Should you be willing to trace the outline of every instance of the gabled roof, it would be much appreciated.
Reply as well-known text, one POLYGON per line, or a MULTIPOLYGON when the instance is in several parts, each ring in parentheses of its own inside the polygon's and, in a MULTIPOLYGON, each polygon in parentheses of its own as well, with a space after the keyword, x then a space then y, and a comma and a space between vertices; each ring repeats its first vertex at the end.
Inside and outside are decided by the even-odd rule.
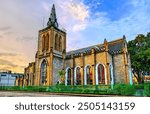
MULTIPOLYGON (((74 56, 79 56, 81 53, 86 54, 87 54, 91 53, 91 49, 93 49, 97 52, 101 52, 105 51, 105 47, 104 44, 100 44, 92 46, 91 46, 84 48, 72 51, 67 52, 66 54, 66 58, 70 58, 72 54, 74 56)), ((115 40, 114 41, 108 42, 108 52, 111 54, 116 54, 121 53, 124 46, 125 39, 123 38, 115 40)))
POLYGON ((108 43, 108 49, 110 50, 108 50, 110 54, 116 54, 121 53, 123 48, 124 48, 124 43, 126 42, 124 38, 123 38, 109 42, 108 43))

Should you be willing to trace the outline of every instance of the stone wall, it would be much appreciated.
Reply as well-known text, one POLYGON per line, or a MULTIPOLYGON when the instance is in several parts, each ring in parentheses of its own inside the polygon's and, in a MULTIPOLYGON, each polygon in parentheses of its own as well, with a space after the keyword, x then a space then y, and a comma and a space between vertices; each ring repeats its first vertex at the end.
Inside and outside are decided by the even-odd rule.
POLYGON ((97 53, 96 56, 96 64, 99 64, 100 63, 105 65, 106 63, 106 56, 104 52, 100 52, 102 53, 97 53))
POLYGON ((125 80, 125 75, 126 77, 125 72, 125 67, 123 54, 117 54, 119 55, 115 55, 113 59, 114 63, 113 66, 114 64, 114 77, 115 83, 126 83, 125 80))
POLYGON ((85 57, 84 55, 84 60, 85 66, 88 65, 92 65, 92 59, 93 61, 92 56, 93 55, 86 55, 85 57))
POLYGON ((82 58, 81 57, 77 57, 76 59, 75 57, 75 66, 83 66, 82 62, 82 58))
POLYGON ((58 80, 60 81, 60 77, 58 73, 60 69, 61 71, 63 67, 63 63, 61 58, 55 57, 53 59, 53 85, 57 84, 58 80))
POLYGON ((108 53, 108 63, 112 64, 113 60, 112 62, 112 55, 108 53))

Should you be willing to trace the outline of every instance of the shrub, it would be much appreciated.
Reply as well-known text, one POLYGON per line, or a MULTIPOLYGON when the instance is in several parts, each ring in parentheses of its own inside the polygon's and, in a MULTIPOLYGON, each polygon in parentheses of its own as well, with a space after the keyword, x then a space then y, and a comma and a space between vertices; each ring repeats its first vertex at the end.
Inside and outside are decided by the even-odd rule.
POLYGON ((134 89, 144 89, 144 84, 137 84, 133 86, 136 88, 134 89))
MULTIPOLYGON (((134 95, 135 91, 135 86, 128 85, 124 84, 118 84, 114 85, 114 90, 113 88, 112 90, 110 85, 81 85, 71 86, 73 85, 68 86, 57 84, 59 85, 51 86, 28 86, 22 87, 18 86, 6 87, 0 87, 0 90, 7 90, 18 91, 22 91, 39 92, 52 92, 57 93, 55 92, 62 93, 70 93, 87 94, 95 94, 104 95, 109 94, 124 95, 129 96, 134 95)), ((148 90, 146 86, 145 88, 146 88, 145 90, 147 94, 149 90, 149 88, 148 90)))
POLYGON ((150 97, 150 84, 145 84, 144 87, 144 92, 146 95, 146 96, 150 97))
POLYGON ((114 84, 113 94, 123 95, 127 96, 131 96, 135 94, 135 90, 134 86, 125 84, 116 84, 115 86, 114 84))

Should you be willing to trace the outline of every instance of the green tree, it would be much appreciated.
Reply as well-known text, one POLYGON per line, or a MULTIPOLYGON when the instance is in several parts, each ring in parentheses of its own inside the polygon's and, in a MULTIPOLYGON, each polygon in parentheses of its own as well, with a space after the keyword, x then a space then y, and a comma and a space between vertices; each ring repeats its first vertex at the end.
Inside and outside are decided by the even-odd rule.
POLYGON ((61 83, 64 84, 65 82, 65 75, 64 77, 65 73, 64 70, 59 70, 58 73, 61 79, 61 83))
POLYGON ((139 83, 143 83, 144 80, 143 79, 144 74, 145 74, 150 71, 150 34, 149 32, 146 36, 142 34, 137 35, 135 39, 128 42, 128 50, 130 54, 131 60, 131 64, 133 71, 134 76, 136 77, 139 83))

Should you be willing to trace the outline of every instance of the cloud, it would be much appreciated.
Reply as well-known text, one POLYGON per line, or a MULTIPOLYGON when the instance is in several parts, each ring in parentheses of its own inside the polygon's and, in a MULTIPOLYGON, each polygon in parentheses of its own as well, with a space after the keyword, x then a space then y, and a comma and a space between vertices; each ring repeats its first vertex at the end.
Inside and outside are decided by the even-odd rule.
POLYGON ((86 28, 86 23, 81 23, 80 25, 78 24, 73 26, 73 31, 76 32, 83 30, 86 28))
POLYGON ((0 34, 0 38, 3 38, 2 34, 1 36, 0 34))
MULTIPOLYGON (((127 0, 120 3, 120 0, 118 0, 122 7, 124 7, 121 11, 118 4, 115 4, 115 1, 104 2, 101 0, 41 0, 36 0, 36 2, 33 0, 0 0, 0 17, 2 17, 0 23, 1 27, 0 28, 0 59, 12 62, 13 65, 23 66, 27 65, 30 61, 34 61, 35 54, 37 50, 38 31, 43 29, 43 22, 46 28, 46 24, 50 15, 51 7, 53 3, 55 4, 57 16, 58 21, 60 28, 65 28, 67 31, 67 50, 71 50, 96 44, 103 42, 104 38, 108 38, 108 41, 117 39, 121 37, 125 34, 128 40, 133 39, 136 35, 136 34, 149 32, 150 28, 150 7, 149 9, 150 4, 150 0, 127 0), (111 9, 112 2, 116 9, 117 13, 122 16, 117 16, 113 19, 111 18, 113 14, 109 13, 115 9, 111 9), (104 3, 107 7, 102 10, 101 9, 104 3), (130 4, 130 7, 126 7, 127 6, 123 4, 130 4), (44 21, 43 16, 45 19, 44 21)), ((3 65, 3 68, 10 68, 13 70, 12 66, 7 65, 7 66, 3 65)), ((16 66, 15 71, 22 71, 24 70, 16 66)))
MULTIPOLYGON (((128 6, 128 11, 129 13, 125 15, 118 19, 112 20, 107 12, 107 10, 103 11, 100 11, 92 15, 95 18, 90 18, 90 20, 88 20, 87 25, 85 31, 83 31, 83 36, 87 35, 87 39, 94 43, 95 41, 95 43, 98 41, 104 42, 103 41, 104 38, 108 38, 109 40, 113 40, 123 36, 124 35, 126 35, 128 40, 135 38, 136 34, 143 33, 143 34, 147 33, 150 29, 150 22, 149 18, 150 18, 149 12, 150 10, 149 5, 150 7, 150 1, 146 0, 128 0, 126 4, 131 4, 129 8, 128 6), (91 40, 90 36, 95 38, 95 40, 91 40), (100 38, 102 39, 99 39, 100 38)), ((120 15, 124 15, 122 14, 126 12, 119 11, 120 15)))
POLYGON ((10 70, 14 72, 21 72, 19 73, 24 72, 24 69, 25 67, 28 63, 27 57, 23 55, 15 53, 3 52, 1 52, 0 55, 0 69, 10 70))
POLYGON ((5 35, 9 35, 13 32, 11 32, 12 28, 9 26, 3 26, 5 27, 0 27, 0 33, 3 35, 0 35, 0 38, 4 38, 5 35))
POLYGON ((10 53, 2 52, 4 53, 0 52, 0 56, 20 56, 18 55, 20 54, 10 53))
POLYGON ((85 6, 82 2, 78 3, 74 2, 71 2, 66 4, 67 5, 67 9, 69 9, 68 12, 76 19, 80 21, 85 21, 89 16, 88 7, 85 6))
POLYGON ((0 27, 0 31, 7 31, 11 29, 11 27, 7 26, 3 27, 0 27))
POLYGON ((42 7, 43 7, 45 11, 49 11, 50 9, 50 5, 46 2, 42 2, 42 7))
POLYGON ((7 65, 13 67, 17 67, 19 65, 16 65, 9 61, 8 60, 0 59, 1 66, 2 65, 7 65))
POLYGON ((10 35, 14 32, 8 31, 7 31, 2 34, 4 35, 10 35))
POLYGON ((20 42, 25 41, 30 41, 35 40, 35 38, 31 36, 23 36, 21 37, 17 37, 16 40, 20 42))

